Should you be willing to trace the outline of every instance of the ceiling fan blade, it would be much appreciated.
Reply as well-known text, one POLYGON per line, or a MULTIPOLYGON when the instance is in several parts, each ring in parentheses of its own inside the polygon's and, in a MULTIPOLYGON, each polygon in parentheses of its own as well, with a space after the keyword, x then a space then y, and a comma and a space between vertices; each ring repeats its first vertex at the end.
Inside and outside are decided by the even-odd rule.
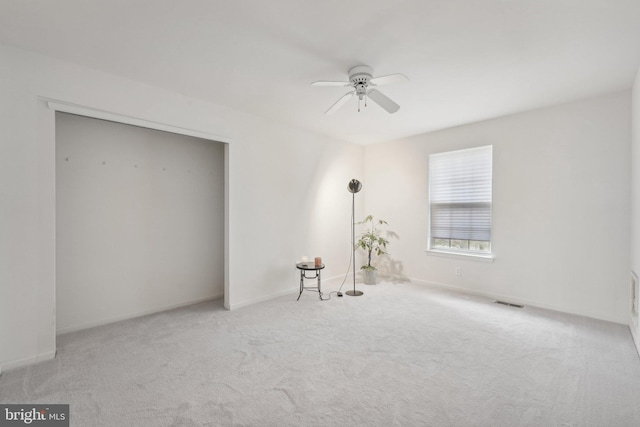
POLYGON ((400 106, 393 101, 385 95, 378 91, 373 89, 368 92, 367 96, 385 110, 389 113, 392 114, 399 110, 400 106))
POLYGON ((341 87, 345 87, 350 85, 350 83, 345 81, 316 81, 310 84, 313 86, 328 86, 341 87))
POLYGON ((326 114, 330 114, 337 110, 354 96, 355 92, 356 91, 353 91, 346 94, 342 97, 328 109, 325 113, 326 114))
POLYGON ((370 79, 370 83, 376 86, 380 86, 397 83, 403 83, 409 80, 406 76, 398 73, 370 79))

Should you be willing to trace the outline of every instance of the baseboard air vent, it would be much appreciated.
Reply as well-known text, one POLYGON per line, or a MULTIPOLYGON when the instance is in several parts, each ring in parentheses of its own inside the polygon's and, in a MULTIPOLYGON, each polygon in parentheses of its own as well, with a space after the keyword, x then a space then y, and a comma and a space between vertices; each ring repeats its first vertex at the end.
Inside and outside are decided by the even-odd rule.
POLYGON ((504 305, 518 308, 522 308, 524 307, 523 305, 511 303, 503 301, 495 300, 497 301, 493 301, 497 304, 501 304, 504 305))

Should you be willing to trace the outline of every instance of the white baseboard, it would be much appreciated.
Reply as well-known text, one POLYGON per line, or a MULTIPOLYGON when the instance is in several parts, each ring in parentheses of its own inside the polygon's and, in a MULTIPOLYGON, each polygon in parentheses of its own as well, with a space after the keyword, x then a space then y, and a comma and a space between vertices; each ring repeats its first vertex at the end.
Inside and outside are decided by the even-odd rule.
POLYGON ((570 310, 565 307, 522 298, 515 297, 508 295, 494 293, 475 290, 448 284, 427 281, 411 278, 410 280, 412 283, 429 285, 457 291, 469 294, 507 302, 529 306, 571 314, 607 321, 620 324, 627 324, 620 319, 612 317, 602 313, 598 313, 587 311, 570 310))
POLYGON ((298 286, 294 287, 260 297, 247 300, 234 304, 230 304, 228 308, 229 310, 233 310, 248 306, 259 303, 274 299, 286 295, 292 295, 298 291, 298 286))
POLYGON ((640 356, 640 332, 634 321, 633 317, 631 317, 629 321, 629 327, 635 346, 639 356, 640 356))
POLYGON ((56 351, 52 351, 44 353, 38 355, 12 361, 6 362, 0 366, 0 374, 4 369, 4 371, 38 363, 44 361, 53 359, 55 357, 56 351))
MULTIPOLYGON (((286 295, 297 295, 300 287, 296 286, 260 297, 247 300, 232 304, 225 308, 232 310, 263 302, 267 301, 286 295)), ((343 275, 327 278, 323 278, 321 284, 322 282, 323 293, 327 293, 325 286, 339 285, 345 276, 343 275)), ((352 277, 352 273, 348 273, 348 277, 352 277)))
POLYGON ((107 318, 92 322, 61 328, 56 330, 56 335, 61 335, 108 324, 116 322, 140 317, 152 314, 174 309, 217 299, 222 298, 225 294, 218 294, 213 295, 164 306, 156 307, 150 309, 115 317, 107 318))

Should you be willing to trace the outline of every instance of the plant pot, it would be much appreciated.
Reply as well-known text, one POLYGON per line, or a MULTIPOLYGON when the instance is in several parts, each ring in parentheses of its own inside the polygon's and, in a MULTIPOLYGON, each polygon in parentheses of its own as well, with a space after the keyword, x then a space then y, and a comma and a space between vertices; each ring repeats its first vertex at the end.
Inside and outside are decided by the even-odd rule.
POLYGON ((371 285, 375 285, 376 283, 377 274, 377 270, 373 270, 365 269, 363 271, 362 269, 363 275, 363 280, 364 284, 371 285))

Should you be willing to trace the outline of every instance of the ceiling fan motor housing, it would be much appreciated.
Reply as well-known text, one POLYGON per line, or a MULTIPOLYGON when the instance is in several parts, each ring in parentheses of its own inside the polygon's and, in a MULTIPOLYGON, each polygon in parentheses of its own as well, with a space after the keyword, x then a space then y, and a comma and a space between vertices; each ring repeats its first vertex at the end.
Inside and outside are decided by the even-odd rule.
POLYGON ((351 85, 355 88, 357 96, 361 99, 366 95, 369 84, 372 77, 373 69, 372 71, 371 67, 361 65, 353 67, 349 71, 349 80, 351 85))

